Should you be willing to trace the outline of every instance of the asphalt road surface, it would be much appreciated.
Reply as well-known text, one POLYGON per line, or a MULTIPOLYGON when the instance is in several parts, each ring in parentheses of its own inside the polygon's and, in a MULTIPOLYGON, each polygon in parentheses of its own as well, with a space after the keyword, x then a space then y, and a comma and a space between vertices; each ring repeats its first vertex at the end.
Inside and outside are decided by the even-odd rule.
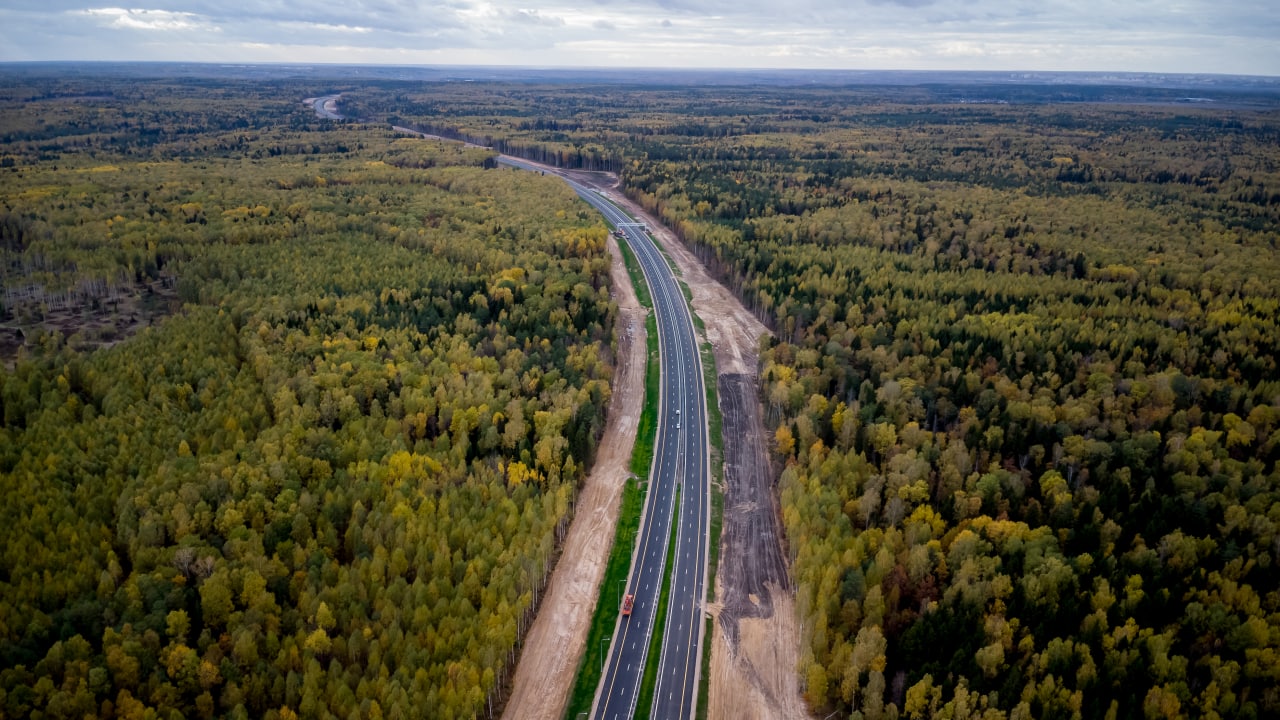
POLYGON ((320 117, 325 119, 338 120, 344 119, 343 116, 336 112, 336 103, 340 96, 336 94, 327 96, 309 99, 316 114, 320 117))
MULTIPOLYGON (((636 595, 630 617, 619 617, 591 716, 600 720, 623 720, 633 717, 654 626, 673 523, 677 523, 668 606, 650 717, 659 719, 692 718, 696 710, 703 633, 709 523, 707 429, 703 377, 691 316, 685 299, 667 263, 643 228, 600 194, 564 178, 576 192, 625 234, 644 271, 654 302, 660 349, 661 402, 650 485, 627 588, 602 588, 602 602, 619 602, 625 592, 636 595)), ((501 163, 534 171, 543 169, 503 156, 501 163)))

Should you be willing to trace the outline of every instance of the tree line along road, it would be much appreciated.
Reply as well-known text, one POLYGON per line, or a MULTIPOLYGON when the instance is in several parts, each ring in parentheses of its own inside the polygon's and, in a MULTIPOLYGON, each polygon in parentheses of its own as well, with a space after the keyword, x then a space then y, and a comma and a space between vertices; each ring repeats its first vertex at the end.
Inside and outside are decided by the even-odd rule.
MULTIPOLYGON (((604 720, 622 720, 634 716, 658 609, 672 529, 676 522, 667 611, 650 717, 663 720, 695 717, 702 655, 710 525, 708 437, 703 373, 691 312, 669 265, 643 227, 601 194, 551 170, 620 231, 638 259, 651 292, 658 331, 661 380, 657 434, 646 502, 625 593, 635 595, 631 614, 618 616, 605 669, 593 704, 592 717, 604 720)), ((307 99, 320 117, 344 119, 336 110, 337 95, 307 99)), ((499 164, 544 174, 549 169, 501 154, 499 164)), ((610 596, 601 588, 602 601, 610 596)))

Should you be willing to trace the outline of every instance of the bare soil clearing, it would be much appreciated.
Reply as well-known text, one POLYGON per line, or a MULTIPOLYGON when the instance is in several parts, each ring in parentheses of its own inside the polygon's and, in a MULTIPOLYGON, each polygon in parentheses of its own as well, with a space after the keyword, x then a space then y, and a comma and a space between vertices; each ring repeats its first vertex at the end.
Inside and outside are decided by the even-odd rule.
POLYGON ((607 561, 644 397, 645 310, 639 305, 616 242, 610 237, 611 277, 618 306, 618 349, 607 423, 593 467, 578 498, 575 515, 537 616, 526 637, 503 717, 512 720, 560 720, 569 697, 586 640, 607 561))
POLYGON ((777 718, 800 719, 809 717, 799 692, 796 665, 799 637, 793 600, 789 592, 773 587, 772 615, 766 619, 754 618, 739 621, 739 643, 730 645, 726 632, 716 632, 713 638, 708 717, 741 720, 763 720, 777 718))
POLYGON ((0 313, 0 364, 9 369, 14 367, 20 351, 40 330, 62 334, 71 346, 83 352, 110 347, 181 309, 174 281, 167 280, 139 284, 114 291, 110 296, 94 300, 86 299, 60 305, 55 309, 42 308, 38 299, 19 300, 6 305, 0 313))
POLYGON ((772 473, 765 449, 764 434, 754 376, 734 373, 718 376, 718 393, 723 419, 726 488, 717 593, 721 605, 713 635, 708 718, 808 718, 798 687, 799 636, 786 566, 780 543, 780 524, 772 484, 772 473))

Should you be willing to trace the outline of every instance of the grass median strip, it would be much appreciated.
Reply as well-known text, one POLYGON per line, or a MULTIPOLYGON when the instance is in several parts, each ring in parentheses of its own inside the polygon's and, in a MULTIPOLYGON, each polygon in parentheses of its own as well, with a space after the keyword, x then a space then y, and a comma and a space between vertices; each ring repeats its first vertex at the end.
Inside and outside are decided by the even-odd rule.
MULTIPOLYGON (((565 714, 566 720, 576 720, 580 714, 590 712, 596 689, 599 684, 604 656, 608 651, 607 640, 615 627, 621 603, 612 601, 621 583, 629 577, 632 556, 647 488, 646 483, 654 449, 659 391, 659 364, 656 322, 651 311, 646 320, 646 342, 645 399, 631 460, 631 469, 636 478, 627 480, 623 492, 617 527, 588 636, 587 643, 565 714)), ((619 242, 620 248, 639 301, 643 306, 652 310, 652 302, 642 271, 626 243, 619 242)))
POLYGON ((658 346, 656 321, 651 314, 646 320, 646 328, 648 339, 645 385, 645 403, 639 420, 631 464, 632 473, 641 477, 647 477, 654 453, 660 390, 660 360, 658 346))
POLYGON ((641 305, 652 310, 653 306, 650 291, 642 269, 627 240, 623 238, 618 243, 634 290, 641 305))
MULTIPOLYGON (((661 656, 662 642, 670 595, 669 591, 674 562, 674 558, 679 520, 678 516, 673 520, 668 540, 666 557, 658 604, 634 717, 645 718, 650 717, 661 656)), ((679 508, 681 489, 678 485, 674 494, 674 507, 679 508)))
POLYGON ((626 242, 619 242, 633 286, 637 289, 637 295, 642 305, 650 310, 646 318, 647 352, 645 383, 645 400, 638 426, 631 464, 632 474, 646 478, 653 458, 660 393, 660 361, 657 325, 652 303, 644 276, 637 259, 626 242), (642 287, 645 293, 639 293, 642 287))

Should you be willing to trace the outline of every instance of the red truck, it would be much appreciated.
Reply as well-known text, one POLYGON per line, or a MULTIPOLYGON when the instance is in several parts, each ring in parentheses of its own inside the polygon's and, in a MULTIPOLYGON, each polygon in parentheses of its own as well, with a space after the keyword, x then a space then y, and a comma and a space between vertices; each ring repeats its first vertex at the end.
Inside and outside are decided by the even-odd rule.
POLYGON ((626 617, 630 615, 632 611, 634 602, 634 594, 626 594, 622 603, 621 612, 622 616, 626 617))

